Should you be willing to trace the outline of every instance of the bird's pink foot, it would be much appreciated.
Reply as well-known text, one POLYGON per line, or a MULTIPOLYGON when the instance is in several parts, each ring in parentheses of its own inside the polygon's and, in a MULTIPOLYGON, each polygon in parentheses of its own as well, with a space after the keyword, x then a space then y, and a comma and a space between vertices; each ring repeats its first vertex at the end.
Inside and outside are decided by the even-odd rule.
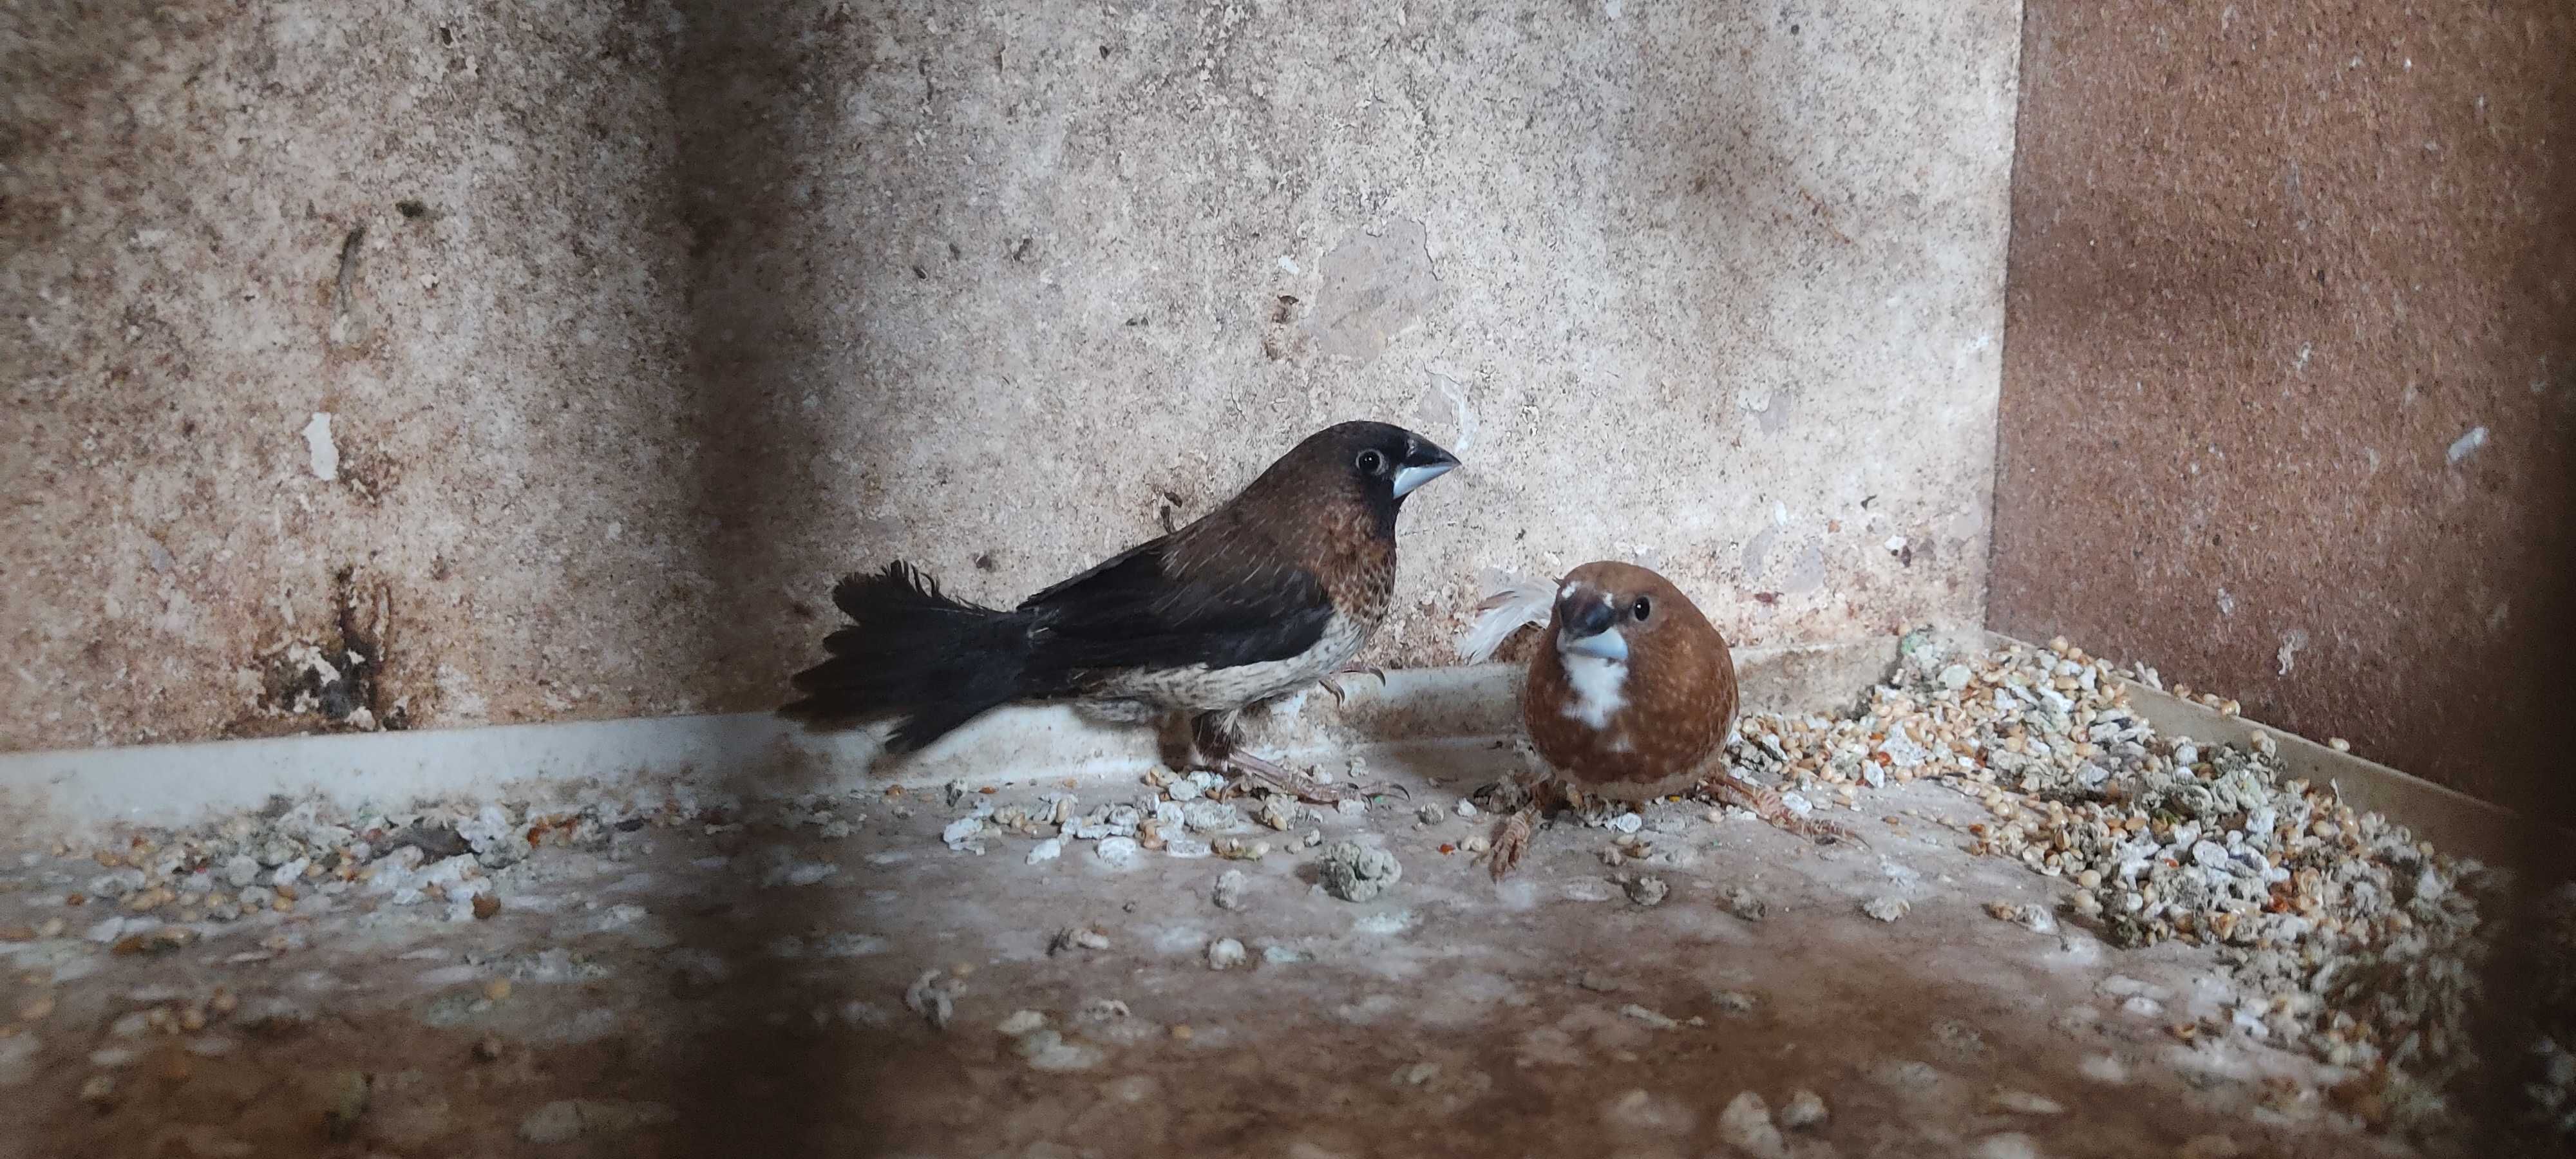
POLYGON ((1867 847, 1867 843, 1857 832, 1833 823, 1799 815, 1789 809, 1779 793, 1744 780, 1730 773, 1720 773, 1707 781, 1704 787, 1711 799, 1745 808, 1767 823, 1784 830, 1821 843, 1848 841, 1867 847))
POLYGON ((1514 812, 1497 826, 1492 839, 1489 869, 1492 880, 1501 882, 1517 864, 1525 853, 1541 812, 1533 805, 1514 812))
POLYGON ((1294 772, 1266 759, 1236 751, 1218 761, 1219 770, 1262 784, 1276 791, 1287 793, 1306 803, 1336 805, 1345 800, 1365 800, 1370 797, 1390 793, 1399 793, 1410 799, 1409 790, 1391 782, 1371 786, 1327 784, 1305 774, 1294 772))
POLYGON ((1555 781, 1542 781, 1534 785, 1523 785, 1508 779, 1496 785, 1498 798, 1504 789, 1519 797, 1521 803, 1494 830, 1488 871, 1494 881, 1502 881, 1523 857, 1538 825, 1548 811, 1568 804, 1570 793, 1555 781))

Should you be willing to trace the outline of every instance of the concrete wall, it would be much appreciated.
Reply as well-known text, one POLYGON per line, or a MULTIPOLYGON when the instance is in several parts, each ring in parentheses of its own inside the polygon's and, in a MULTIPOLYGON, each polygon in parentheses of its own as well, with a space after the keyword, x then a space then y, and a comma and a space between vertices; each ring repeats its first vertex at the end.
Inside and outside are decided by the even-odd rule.
POLYGON ((2027 637, 2063 633, 2103 652, 2155 661, 2167 678, 2239 697, 2248 713, 2314 736, 2347 736, 2363 754, 2488 797, 2516 797, 2510 776, 2556 717, 2560 639, 2576 407, 2576 9, 2558 0, 2415 6, 2343 2, 2216 5, 2031 0, 2025 27, 1991 625, 2027 637))
POLYGON ((827 625, 832 577, 904 555, 976 598, 1008 600, 1209 507, 1308 429, 1353 416, 1413 424, 1467 460, 1408 511, 1400 608, 1378 660, 1444 663, 1483 564, 1537 569, 1626 554, 1666 568, 1748 643, 1837 641, 1924 620, 1975 622, 1982 610, 2019 13, 2013 0, 1839 5, 1234 3, 1230 4, 478 3, 141 4, 16 5, 0 18, 0 74, 13 78, 0 178, 0 352, 14 379, 0 428, 12 496, 0 545, 0 636, 15 687, 0 705, 0 743, 18 749, 405 723, 422 726, 768 707, 827 625))

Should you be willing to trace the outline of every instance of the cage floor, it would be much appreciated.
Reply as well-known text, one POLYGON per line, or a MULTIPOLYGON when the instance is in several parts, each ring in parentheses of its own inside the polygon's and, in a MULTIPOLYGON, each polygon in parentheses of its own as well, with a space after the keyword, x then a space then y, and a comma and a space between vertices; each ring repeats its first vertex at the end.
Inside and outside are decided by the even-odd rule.
MULTIPOLYGON (((1250 834, 1277 848, 1256 862, 1143 853, 1123 868, 1070 841, 1060 859, 1031 865, 1032 838, 985 838, 980 856, 943 846, 948 802, 867 794, 839 813, 866 815, 846 837, 809 825, 649 825, 538 853, 499 874, 486 918, 351 891, 159 942, 127 933, 106 901, 64 905, 98 863, 47 849, 0 856, 0 1004, 0 1092, 24 1156, 342 1155, 1431 1156, 1445 1155, 2164 1156, 2404 1154, 2330 1111, 2326 1068, 2240 1037, 2186 1042, 2174 1030, 2227 999, 2210 952, 2174 944, 2124 953, 2071 924, 2043 932, 1990 914, 1989 903, 2054 907, 2056 881, 1961 849, 1977 803, 1929 782, 1895 786, 1838 815, 1870 844, 1819 847, 1745 817, 1710 819, 1705 806, 1658 805, 1634 838, 1568 821, 1542 830, 1514 879, 1498 888, 1460 847, 1493 824, 1454 805, 1503 755, 1453 750, 1375 772, 1410 786, 1413 800, 1250 834), (1316 885, 1319 848, 1292 849, 1307 829, 1392 850, 1404 874, 1384 897, 1355 905, 1316 885), (1620 878, 1644 873, 1670 889, 1658 905, 1639 904, 1620 878), (1246 875, 1238 909, 1212 900, 1226 870, 1246 875), (1246 961, 1213 970, 1210 943, 1231 937, 1246 961), (1620 840, 1645 862, 1605 863, 1620 840)), ((1018 783, 985 800, 1028 805, 1062 785, 1018 783)), ((1074 790, 1126 800, 1139 786, 1074 790)))

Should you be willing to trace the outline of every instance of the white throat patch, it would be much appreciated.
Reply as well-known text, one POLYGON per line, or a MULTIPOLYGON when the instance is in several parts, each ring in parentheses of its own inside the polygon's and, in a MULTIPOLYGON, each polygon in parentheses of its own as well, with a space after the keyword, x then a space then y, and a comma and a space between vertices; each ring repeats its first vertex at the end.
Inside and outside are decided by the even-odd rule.
POLYGON ((1573 696, 1563 709, 1564 715, 1597 730, 1607 727, 1611 718, 1626 706, 1624 683, 1627 672, 1627 664, 1598 657, 1560 653, 1560 658, 1568 677, 1573 696))

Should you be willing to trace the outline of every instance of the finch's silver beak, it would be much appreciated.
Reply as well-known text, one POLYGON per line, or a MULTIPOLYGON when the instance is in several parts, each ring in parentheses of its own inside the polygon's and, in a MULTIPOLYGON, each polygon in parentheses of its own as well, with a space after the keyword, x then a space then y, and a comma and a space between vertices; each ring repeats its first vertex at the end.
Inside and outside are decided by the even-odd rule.
POLYGON ((1393 477, 1392 486, 1393 497, 1400 499, 1424 484, 1454 469, 1457 463, 1452 462, 1431 466, 1409 466, 1399 468, 1393 477))
POLYGON ((1400 500, 1413 491, 1457 467, 1459 460, 1442 449, 1425 441, 1413 444, 1393 475, 1391 481, 1392 498, 1400 500))
POLYGON ((1624 663, 1629 653, 1625 639, 1616 628, 1617 618, 1606 595, 1583 585, 1571 584, 1561 592, 1556 615, 1559 626, 1558 647, 1563 654, 1624 663))
POLYGON ((1605 630, 1593 634, 1578 636, 1569 631, 1561 631, 1558 643, 1560 650, 1569 655, 1582 656, 1623 664, 1629 659, 1629 650, 1623 635, 1615 630, 1605 630))

